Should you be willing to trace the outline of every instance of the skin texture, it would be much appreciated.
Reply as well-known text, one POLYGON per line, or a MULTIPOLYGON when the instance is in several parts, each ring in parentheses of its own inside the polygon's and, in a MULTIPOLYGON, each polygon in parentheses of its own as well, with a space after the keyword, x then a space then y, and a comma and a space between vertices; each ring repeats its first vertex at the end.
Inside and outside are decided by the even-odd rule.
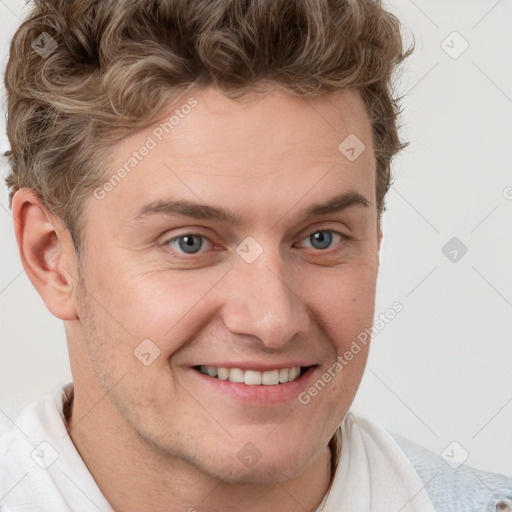
POLYGON ((132 135, 111 149, 112 176, 151 135, 158 143, 133 170, 100 199, 90 196, 85 205, 84 253, 79 263, 68 231, 28 189, 17 191, 13 203, 17 240, 28 275, 52 313, 65 322, 75 393, 69 428, 71 438, 105 496, 117 511, 315 510, 325 494, 330 475, 328 442, 349 408, 361 380, 368 355, 365 347, 306 406, 295 396, 279 403, 245 402, 213 387, 191 367, 203 364, 221 366, 231 362, 250 362, 256 366, 291 366, 290 361, 315 365, 299 391, 303 391, 320 378, 373 320, 380 239, 375 194, 375 161, 370 124, 357 91, 341 91, 304 100, 276 89, 263 96, 247 95, 242 102, 229 99, 213 88, 195 89, 163 112, 163 122, 192 96, 198 104, 158 141, 151 127, 132 135), (240 223, 175 215, 154 214, 135 219, 142 206, 158 200, 179 200, 228 209, 239 217, 240 223), (339 211, 302 218, 307 208, 349 191, 365 197, 369 206, 354 204, 339 211), (351 162, 337 148, 349 134, 356 134, 367 149, 351 162), (205 236, 199 254, 187 254, 180 249, 177 237, 189 234, 205 236), (250 264, 235 249, 248 237, 255 239, 263 252, 250 264), (328 248, 318 249, 310 235, 329 230, 338 231, 328 248), (159 356, 146 366, 133 354, 144 339, 146 350, 159 356), (247 466, 241 457, 248 449, 257 461, 247 466))

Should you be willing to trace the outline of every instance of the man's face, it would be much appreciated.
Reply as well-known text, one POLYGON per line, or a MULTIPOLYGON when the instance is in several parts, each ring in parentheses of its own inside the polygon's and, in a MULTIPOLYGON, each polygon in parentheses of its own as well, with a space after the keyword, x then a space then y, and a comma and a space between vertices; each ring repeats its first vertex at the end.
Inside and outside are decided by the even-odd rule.
POLYGON ((365 366, 368 351, 365 346, 340 370, 332 372, 338 355, 342 356, 361 332, 373 322, 379 243, 375 188, 375 162, 370 125, 358 93, 345 91, 305 100, 275 91, 255 101, 243 103, 228 99, 211 87, 195 91, 161 115, 164 123, 179 109, 165 131, 159 123, 125 139, 112 150, 112 175, 138 151, 129 173, 87 200, 82 279, 86 292, 78 294, 77 307, 80 322, 71 328, 70 351, 77 395, 102 385, 114 410, 163 458, 177 457, 214 476, 230 481, 263 482, 293 478, 312 462, 325 448, 353 400, 365 366), (337 146, 354 133, 367 147, 354 161, 350 147, 341 152, 337 146), (339 197, 338 208, 315 208, 329 203, 339 197), (317 394, 306 393, 317 382, 317 394), (261 378, 269 384, 250 385, 261 378))

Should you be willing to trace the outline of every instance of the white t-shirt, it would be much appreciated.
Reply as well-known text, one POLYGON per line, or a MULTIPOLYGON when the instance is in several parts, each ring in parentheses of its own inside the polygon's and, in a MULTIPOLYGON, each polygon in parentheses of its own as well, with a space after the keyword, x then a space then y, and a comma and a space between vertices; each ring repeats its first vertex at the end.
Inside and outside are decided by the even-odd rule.
POLYGON ((112 508, 104 497, 78 452, 68 433, 63 408, 72 393, 72 383, 69 382, 58 388, 55 392, 31 403, 22 410, 12 429, 0 436, 0 494, 3 498, 0 502, 1 512, 76 512, 113 512, 112 508))
MULTIPOLYGON (((102 494, 67 432, 64 410, 72 393, 72 382, 61 386, 53 393, 28 405, 19 415, 12 429, 0 436, 0 508, 1 512, 36 511, 67 512, 71 511, 82 512, 96 511, 113 512, 112 508, 102 494)), ((378 425, 348 413, 342 424, 342 454, 331 488, 316 512, 360 511, 435 512, 423 484, 409 460, 389 433, 378 425)))

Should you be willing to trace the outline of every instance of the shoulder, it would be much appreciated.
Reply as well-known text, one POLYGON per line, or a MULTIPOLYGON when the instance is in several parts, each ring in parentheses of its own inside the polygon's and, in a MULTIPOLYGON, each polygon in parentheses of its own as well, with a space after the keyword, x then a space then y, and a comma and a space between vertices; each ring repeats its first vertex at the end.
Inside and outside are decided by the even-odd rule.
POLYGON ((57 395, 50 393, 26 405, 12 423, 11 428, 0 433, 0 479, 1 511, 27 510, 49 510, 62 511, 66 510, 66 503, 58 496, 54 477, 59 457, 63 454, 59 443, 60 437, 64 435, 65 429, 61 419, 57 400, 62 392, 60 388, 57 395))
POLYGON ((413 466, 425 486, 430 499, 437 512, 496 512, 512 512, 512 476, 479 470, 465 465, 449 464, 440 456, 394 433, 389 432, 413 466))
POLYGON ((90 510, 92 501, 98 509, 112 511, 80 456, 67 430, 65 418, 66 404, 73 390, 72 383, 65 383, 54 392, 32 402, 23 408, 9 430, 0 434, 0 512, 35 511, 69 512, 73 503, 73 510, 90 510))

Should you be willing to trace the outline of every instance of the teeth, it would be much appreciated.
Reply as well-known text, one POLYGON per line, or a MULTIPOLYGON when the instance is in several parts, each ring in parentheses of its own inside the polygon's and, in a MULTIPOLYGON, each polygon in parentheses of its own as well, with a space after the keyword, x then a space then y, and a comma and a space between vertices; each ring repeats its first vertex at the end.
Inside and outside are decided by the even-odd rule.
POLYGON ((233 368, 229 370, 229 380, 232 382, 240 383, 244 382, 244 374, 245 372, 241 369, 237 368, 233 368))
POLYGON ((278 385, 276 384, 291 382, 300 376, 300 367, 294 367, 268 371, 245 370, 238 368, 227 368, 201 365, 200 368, 201 373, 224 380, 228 380, 237 383, 243 383, 247 385, 278 385))
POLYGON ((229 370, 226 368, 218 368, 217 377, 222 380, 227 380, 229 377, 229 370))
POLYGON ((267 371, 262 373, 262 377, 261 380, 263 385, 277 385, 279 382, 279 370, 274 370, 272 371, 267 371))
POLYGON ((279 382, 281 383, 285 383, 289 381, 289 368, 279 369, 279 382))
POLYGON ((247 385, 259 385, 261 384, 262 376, 262 372, 250 370, 246 370, 245 372, 244 379, 244 383, 247 385))
POLYGON ((300 367, 292 367, 289 371, 288 379, 291 381, 295 380, 300 374, 300 367))
POLYGON ((207 374, 211 377, 216 377, 217 375, 217 368, 212 366, 202 366, 201 369, 202 372, 207 374), (202 370, 204 369, 205 371, 202 370))

